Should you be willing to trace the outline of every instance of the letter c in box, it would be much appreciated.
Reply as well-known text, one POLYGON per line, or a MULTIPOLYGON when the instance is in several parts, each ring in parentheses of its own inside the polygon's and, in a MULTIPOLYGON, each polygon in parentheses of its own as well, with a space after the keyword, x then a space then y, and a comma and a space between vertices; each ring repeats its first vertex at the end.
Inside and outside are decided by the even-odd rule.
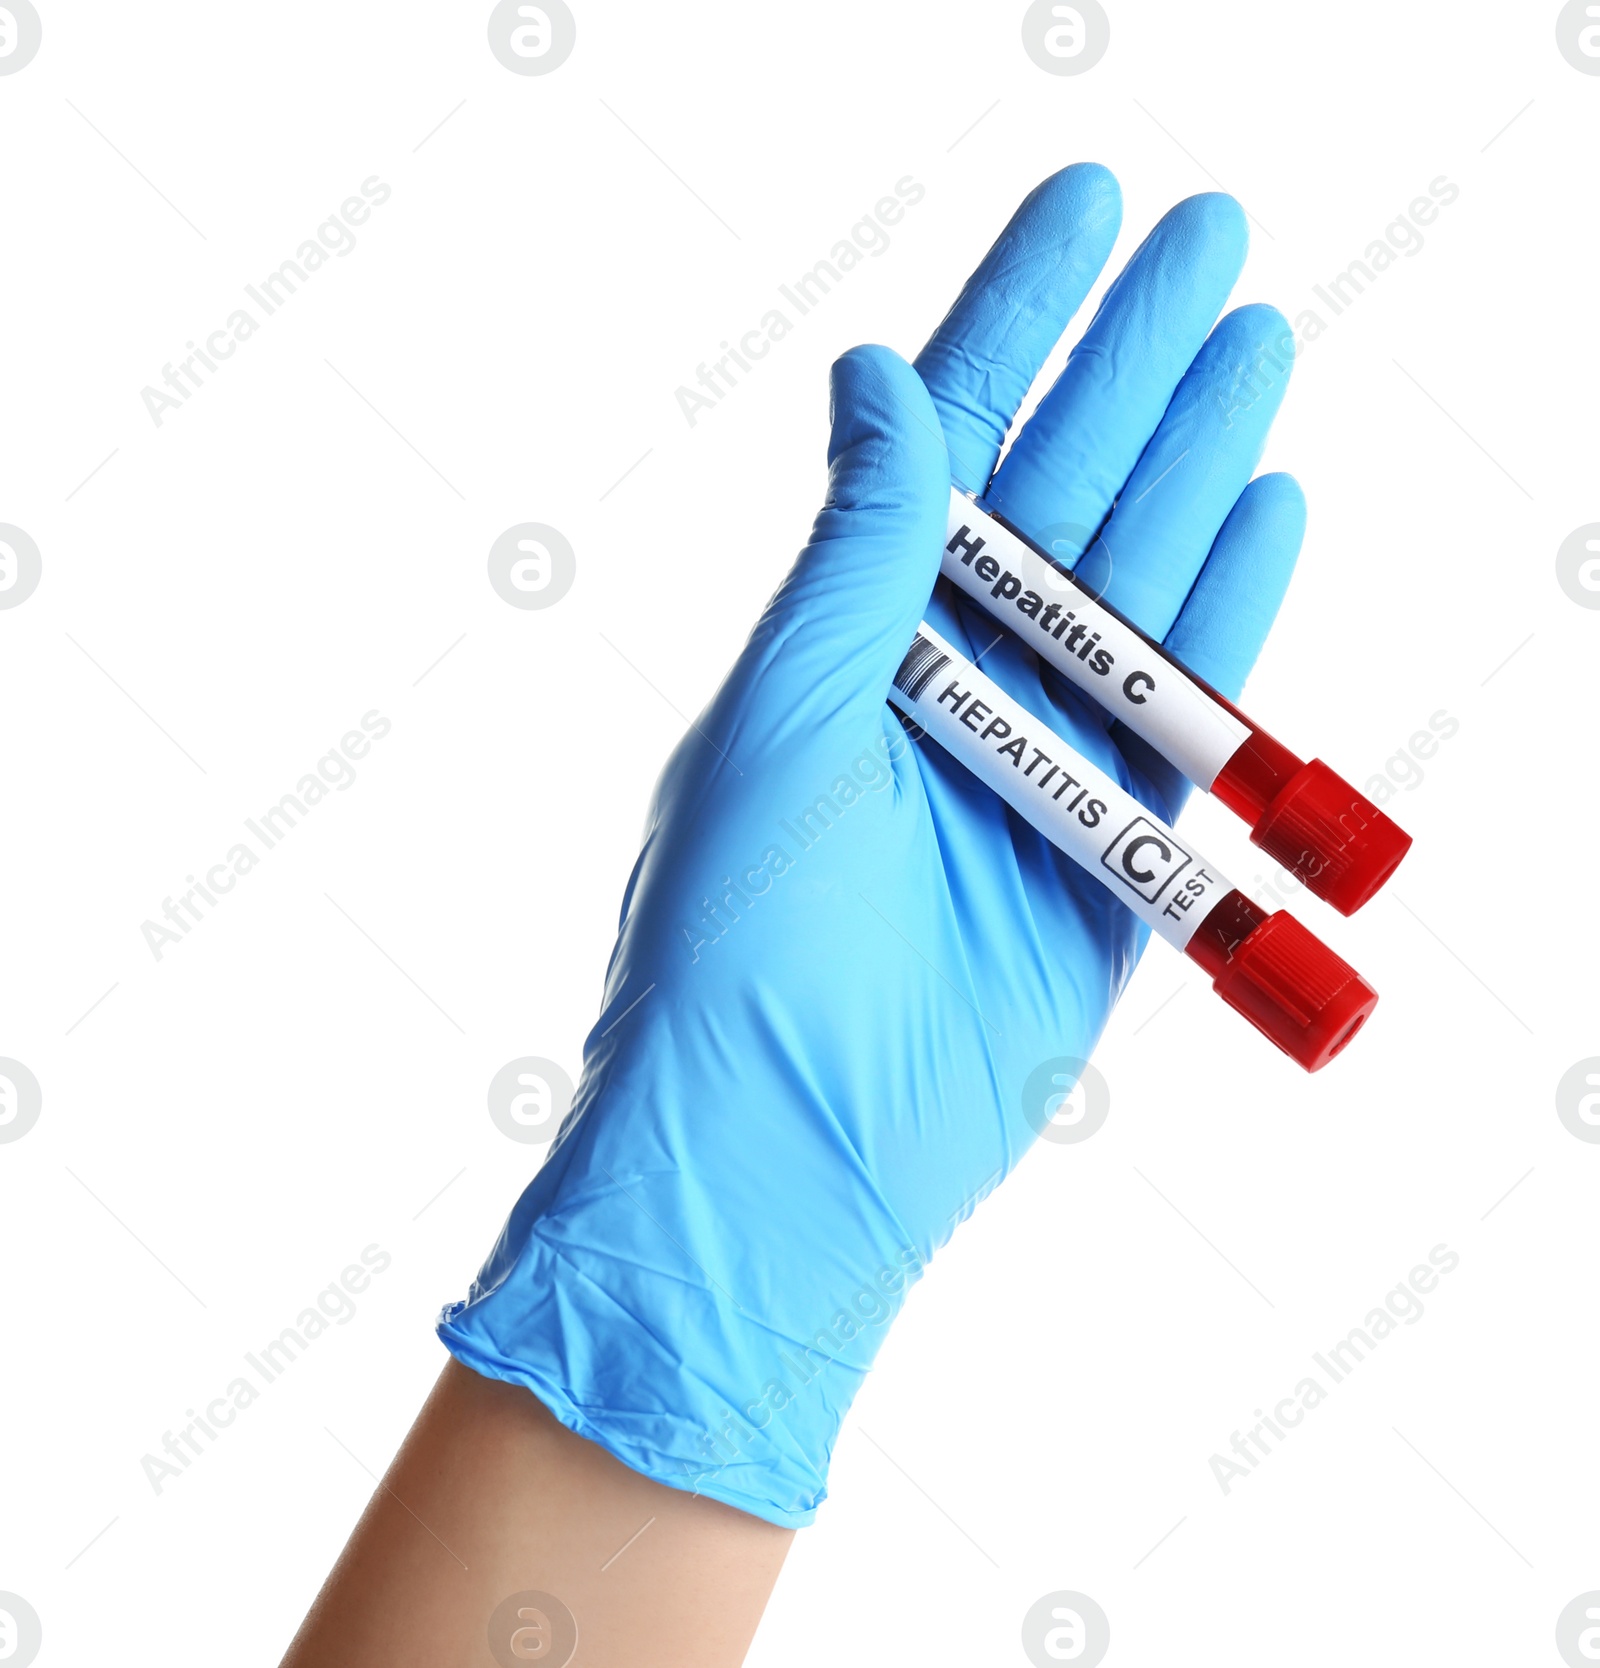
POLYGON ((1178 846, 1171 836, 1146 818, 1139 817, 1126 826, 1115 838, 1103 854, 1101 861, 1124 885, 1148 902, 1155 902, 1166 888, 1192 861, 1192 855, 1178 846))

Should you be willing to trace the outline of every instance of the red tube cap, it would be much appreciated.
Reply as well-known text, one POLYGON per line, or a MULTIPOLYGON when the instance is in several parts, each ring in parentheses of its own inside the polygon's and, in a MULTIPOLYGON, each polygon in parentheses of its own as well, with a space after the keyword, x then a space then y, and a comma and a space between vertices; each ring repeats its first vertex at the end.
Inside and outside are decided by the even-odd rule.
POLYGON ((1353 969, 1285 911, 1270 915, 1233 949, 1229 960, 1213 981, 1217 994, 1307 1071, 1317 1071, 1346 1046, 1377 1005, 1378 993, 1353 969))
POLYGON ((1270 803, 1251 832, 1251 840, 1299 878, 1312 891, 1348 917, 1379 890, 1409 850, 1411 837, 1319 759, 1303 765, 1270 803))

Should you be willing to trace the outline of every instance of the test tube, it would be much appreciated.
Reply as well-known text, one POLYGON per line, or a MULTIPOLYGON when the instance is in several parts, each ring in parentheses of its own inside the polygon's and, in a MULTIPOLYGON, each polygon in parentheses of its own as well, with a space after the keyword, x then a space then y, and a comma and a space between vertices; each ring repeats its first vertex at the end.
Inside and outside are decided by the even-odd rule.
POLYGON ((1250 825, 1250 839, 1340 912, 1349 916, 1377 892, 1404 857, 1412 838, 1320 759, 1304 761, 1184 667, 1020 531, 952 486, 941 572, 1094 700, 1250 825))
POLYGON ((1224 1001, 1308 1071, 1317 1071, 1344 1048, 1368 1018, 1378 1001, 1376 990, 1286 911, 1268 912, 1243 894, 1187 841, 982 672, 924 621, 893 680, 889 701, 1165 939, 1203 969, 1224 1001))

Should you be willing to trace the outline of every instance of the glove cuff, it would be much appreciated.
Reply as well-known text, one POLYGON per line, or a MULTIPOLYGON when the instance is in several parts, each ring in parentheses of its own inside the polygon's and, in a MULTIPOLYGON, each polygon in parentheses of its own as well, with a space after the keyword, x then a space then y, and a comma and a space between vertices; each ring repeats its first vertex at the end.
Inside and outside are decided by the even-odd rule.
POLYGON ((437 1333, 455 1358, 481 1375, 530 1389, 565 1427, 602 1447, 631 1468, 667 1486, 721 1501, 781 1527, 811 1524, 826 1493, 826 1473, 836 1435, 898 1302, 868 1289, 808 1340, 790 1337, 716 1292, 684 1284, 680 1276, 597 1255, 592 1245, 572 1259, 536 1235, 525 1242, 508 1269, 487 1269, 467 1300, 450 1304, 439 1314, 437 1333), (697 1362, 714 1361, 715 1383, 687 1358, 691 1349, 697 1362))

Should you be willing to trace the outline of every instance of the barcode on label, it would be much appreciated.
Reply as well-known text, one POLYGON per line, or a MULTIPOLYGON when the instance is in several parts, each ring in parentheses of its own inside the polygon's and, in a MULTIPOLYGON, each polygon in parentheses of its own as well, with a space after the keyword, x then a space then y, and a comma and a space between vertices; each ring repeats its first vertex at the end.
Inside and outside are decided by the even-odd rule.
POLYGON ((918 634, 903 660, 893 680, 894 686, 913 701, 917 699, 931 679, 945 666, 950 663, 950 657, 924 637, 918 634))

